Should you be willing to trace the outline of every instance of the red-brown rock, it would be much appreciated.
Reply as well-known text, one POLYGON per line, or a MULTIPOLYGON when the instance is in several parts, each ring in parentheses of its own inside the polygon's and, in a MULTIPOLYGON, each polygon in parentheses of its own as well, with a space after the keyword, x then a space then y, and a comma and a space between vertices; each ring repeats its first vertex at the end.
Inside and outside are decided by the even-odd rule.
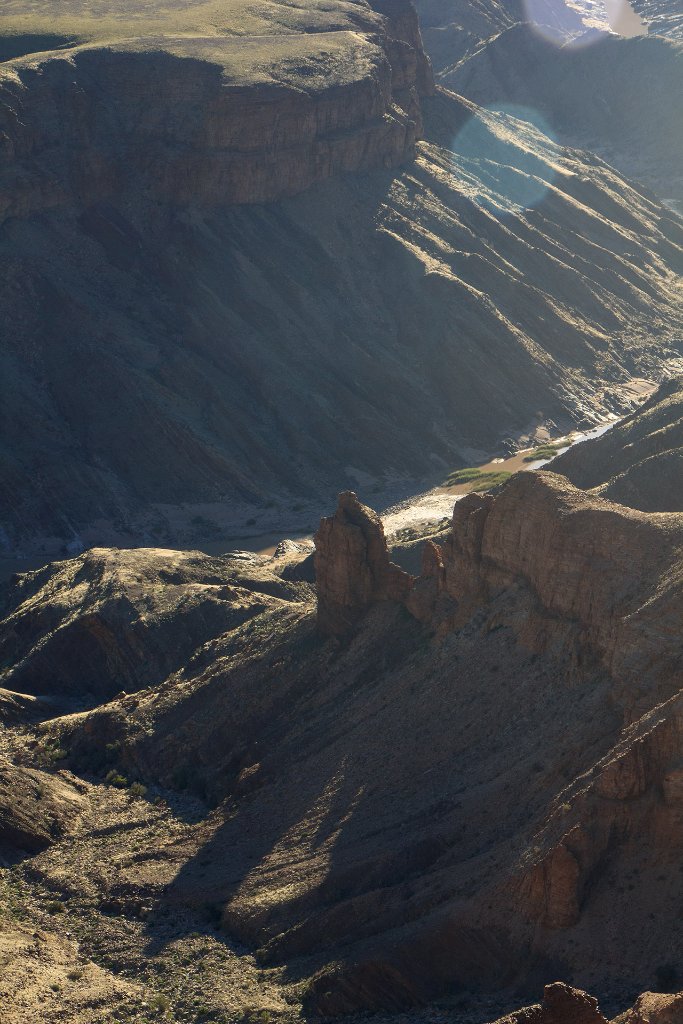
POLYGON ((318 628, 323 634, 340 635, 346 634, 373 603, 385 600, 405 600, 412 586, 413 578, 390 561, 381 520, 372 510, 361 504, 354 492, 343 492, 339 497, 338 507, 334 516, 323 518, 315 537, 316 551, 315 558, 318 599, 318 628))

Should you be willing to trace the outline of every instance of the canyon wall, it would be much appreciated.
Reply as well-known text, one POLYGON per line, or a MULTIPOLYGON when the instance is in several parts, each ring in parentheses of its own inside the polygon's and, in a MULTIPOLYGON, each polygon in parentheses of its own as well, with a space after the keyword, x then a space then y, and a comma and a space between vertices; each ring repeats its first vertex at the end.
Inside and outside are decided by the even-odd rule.
POLYGON ((0 136, 4 166, 0 183, 0 218, 23 217, 56 207, 107 201, 127 192, 150 193, 159 202, 217 204, 263 203, 301 192, 315 182, 347 172, 392 167, 412 158, 420 119, 419 94, 430 90, 431 73, 422 49, 416 17, 410 5, 398 2, 387 5, 386 26, 371 24, 375 32, 341 31, 231 39, 210 37, 139 39, 104 47, 89 45, 16 59, 0 66, 0 136))

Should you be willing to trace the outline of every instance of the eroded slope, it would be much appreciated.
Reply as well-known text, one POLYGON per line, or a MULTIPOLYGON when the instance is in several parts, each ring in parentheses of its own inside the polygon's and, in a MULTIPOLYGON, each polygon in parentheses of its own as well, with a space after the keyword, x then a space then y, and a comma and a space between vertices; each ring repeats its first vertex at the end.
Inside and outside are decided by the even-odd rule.
POLYGON ((565 475, 575 484, 625 505, 646 511, 683 511, 683 474, 683 397, 680 378, 666 382, 636 414, 627 417, 604 435, 589 442, 579 451, 568 451, 553 462, 553 469, 565 475))

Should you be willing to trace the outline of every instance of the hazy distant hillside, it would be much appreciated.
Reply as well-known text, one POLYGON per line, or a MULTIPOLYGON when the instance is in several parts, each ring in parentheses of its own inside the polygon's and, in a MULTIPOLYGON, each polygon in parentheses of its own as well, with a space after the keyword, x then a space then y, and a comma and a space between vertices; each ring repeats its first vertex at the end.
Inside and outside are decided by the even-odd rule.
POLYGON ((624 39, 607 35, 582 48, 558 47, 524 23, 505 30, 467 58, 444 70, 438 81, 488 107, 514 103, 527 109, 531 117, 543 116, 550 132, 559 140, 598 151, 624 173, 643 181, 666 198, 683 199, 683 137, 678 126, 677 113, 683 103, 683 50, 677 41, 652 36, 624 39))

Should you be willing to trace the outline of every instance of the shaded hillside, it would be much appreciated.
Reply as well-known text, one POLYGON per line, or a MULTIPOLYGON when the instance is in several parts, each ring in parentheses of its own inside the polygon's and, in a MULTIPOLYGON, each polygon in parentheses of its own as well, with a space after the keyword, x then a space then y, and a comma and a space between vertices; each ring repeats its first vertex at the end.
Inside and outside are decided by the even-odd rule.
POLYGON ((681 227, 668 211, 590 155, 561 149, 538 130, 434 89, 414 11, 405 0, 298 7, 271 2, 254 10, 221 2, 137 8, 112 3, 98 17, 63 0, 47 14, 18 0, 0 15, 9 60, 0 69, 2 144, 0 253, 3 258, 0 444, 0 546, 7 555, 48 557, 98 544, 165 543, 192 546, 234 537, 248 523, 289 530, 292 510, 330 498, 342 486, 409 491, 536 426, 551 422, 568 428, 622 407, 601 397, 631 373, 656 377, 663 362, 679 356, 681 227))
POLYGON ((625 505, 645 511, 683 511, 683 393, 680 380, 672 380, 663 385, 635 414, 627 417, 604 435, 568 451, 553 462, 553 470, 566 476, 577 486, 594 489, 598 494, 625 505))
MULTIPOLYGON (((3 342, 1 456, 4 546, 29 552, 43 537, 77 545, 156 538, 189 544, 225 528, 226 515, 241 523, 273 501, 286 508, 364 478, 369 486, 400 475, 423 478, 466 462, 466 448, 494 449, 502 439, 548 419, 568 425, 607 411, 593 395, 632 373, 656 376, 660 362, 679 353, 680 222, 592 156, 559 148, 520 121, 488 114, 442 93, 423 102, 427 138, 406 170, 327 181, 294 198, 263 206, 227 206, 196 178, 193 202, 162 206, 138 193, 142 170, 122 173, 104 193, 74 202, 68 175, 40 212, 6 219, 0 240, 5 270, 0 291, 6 326, 3 342), (488 155, 485 162, 460 133, 466 123, 488 155)), ((43 185, 29 194, 32 205, 46 197, 43 185)))
POLYGON ((560 0, 485 0, 416 0, 425 46, 434 64, 435 69, 439 74, 479 48, 481 44, 516 24, 533 21, 536 31, 563 43, 583 37, 586 32, 599 28, 605 30, 608 26, 607 12, 588 0, 570 5, 560 0))

